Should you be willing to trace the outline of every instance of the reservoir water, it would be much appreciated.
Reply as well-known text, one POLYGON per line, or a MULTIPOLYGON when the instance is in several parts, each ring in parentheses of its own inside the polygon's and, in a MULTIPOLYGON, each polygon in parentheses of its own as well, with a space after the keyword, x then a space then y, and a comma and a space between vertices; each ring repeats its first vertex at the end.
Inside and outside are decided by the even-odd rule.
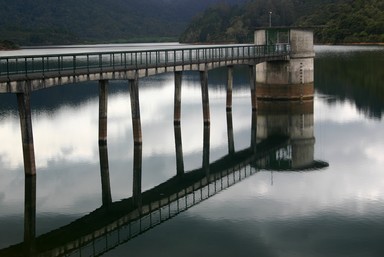
MULTIPOLYGON (((139 229, 127 226, 73 252, 65 256, 234 256, 348 256, 365 257, 384 256, 383 240, 384 236, 384 69, 384 46, 315 46, 315 97, 313 103, 262 103, 255 118, 252 113, 247 67, 235 67, 234 76, 232 122, 235 153, 249 148, 252 141, 252 128, 257 128, 256 140, 261 141, 269 130, 292 135, 291 143, 274 152, 267 162, 252 163, 239 168, 231 178, 222 179, 210 187, 206 197, 201 192, 186 200, 186 208, 178 207, 161 223, 148 227, 140 221, 139 229), (133 229, 139 232, 124 238, 124 232, 133 229), (296 162, 313 160, 302 167, 296 162)), ((117 203, 132 196, 134 168, 139 164, 142 173, 141 184, 143 193, 173 178, 177 173, 176 145, 181 142, 176 135, 181 134, 183 164, 186 172, 201 168, 204 161, 204 149, 209 145, 209 162, 214 163, 230 153, 228 134, 228 115, 226 111, 226 69, 209 71, 209 95, 211 118, 208 141, 203 122, 199 73, 192 72, 183 73, 182 90, 181 128, 176 132, 173 125, 174 75, 168 73, 140 79, 140 102, 143 144, 138 159, 133 141, 128 83, 124 81, 110 81, 108 108, 108 142, 107 147, 111 201, 117 203)), ((103 200, 98 139, 98 82, 88 82, 45 89, 32 94, 32 114, 37 172, 35 189, 36 199, 32 203, 36 213, 32 215, 34 235, 37 239, 77 221, 101 208, 103 200)), ((0 252, 24 242, 31 219, 27 219, 29 185, 24 176, 21 138, 16 95, 0 95, 0 252)), ((73 48, 27 49, 15 54, 29 54, 74 51, 98 51, 106 48, 120 50, 130 47, 121 45, 73 48)), ((76 229, 86 229, 95 225, 84 222, 76 229)), ((108 213, 97 222, 112 218, 114 213, 108 213)), ((48 238, 45 244, 56 244, 48 238)), ((155 215, 148 218, 158 219, 155 215)))

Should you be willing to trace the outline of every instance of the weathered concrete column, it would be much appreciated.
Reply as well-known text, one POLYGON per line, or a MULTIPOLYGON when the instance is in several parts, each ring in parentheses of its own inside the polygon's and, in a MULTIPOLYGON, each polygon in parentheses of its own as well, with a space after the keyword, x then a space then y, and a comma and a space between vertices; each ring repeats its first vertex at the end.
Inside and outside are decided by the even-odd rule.
POLYGON ((206 126, 210 124, 210 113, 209 102, 208 83, 208 71, 206 70, 202 71, 200 71, 201 89, 202 91, 202 100, 203 114, 204 126, 206 126))
POLYGON ((182 76, 182 72, 180 71, 176 71, 175 74, 175 83, 174 102, 174 125, 180 125, 181 115, 181 90, 182 76))
POLYGON ((142 145, 140 144, 135 144, 134 146, 134 150, 133 171, 133 190, 132 194, 133 202, 137 207, 141 207, 142 199, 141 195, 142 193, 142 145))
POLYGON ((257 109, 257 102, 256 85, 256 76, 255 67, 254 65, 250 65, 249 68, 249 77, 250 85, 251 95, 251 99, 252 111, 256 111, 257 109))
POLYGON ((258 92, 256 97, 269 100, 302 100, 313 99, 314 93, 314 58, 315 54, 313 40, 313 31, 309 29, 297 27, 285 27, 280 28, 276 28, 260 29, 255 32, 255 45, 268 45, 275 50, 283 50, 289 43, 290 49, 289 59, 280 61, 272 61, 261 63, 256 66, 258 92))
POLYGON ((175 141, 176 157, 176 161, 177 175, 183 175, 185 171, 184 170, 183 152, 182 147, 182 143, 181 126, 179 125, 175 125, 174 127, 175 141))
POLYGON ((208 125, 204 126, 203 137, 203 154, 202 167, 208 177, 210 173, 209 165, 210 161, 210 127, 211 126, 208 125))
POLYGON ((129 80, 130 96, 131 104, 132 124, 132 125, 134 144, 138 144, 141 145, 142 143, 142 136, 141 125, 140 112, 139 95, 138 82, 138 78, 137 73, 135 77, 135 78, 129 80))
POLYGON ((19 112, 21 129, 22 141, 23 152, 24 166, 25 175, 31 176, 36 175, 36 171, 35 158, 33 136, 31 115, 30 96, 30 84, 28 84, 25 89, 25 92, 21 93, 17 93, 18 107, 19 112))
POLYGON ((257 113, 256 111, 252 111, 251 128, 251 149, 252 149, 254 153, 256 153, 257 143, 257 113))
POLYGON ((233 66, 228 66, 227 69, 227 91, 226 104, 226 108, 227 112, 232 110, 232 100, 233 82, 233 66))
POLYGON ((108 80, 100 80, 99 83, 99 145, 106 145, 107 143, 107 121, 108 93, 108 80))
POLYGON ((35 251, 36 226, 36 176, 25 176, 25 190, 24 195, 25 199, 24 206, 24 250, 25 256, 32 256, 35 251))
POLYGON ((109 168, 108 153, 107 144, 102 143, 101 145, 99 142, 99 148, 100 168, 101 181, 102 191, 102 202, 103 206, 109 206, 112 202, 111 190, 110 183, 109 168))
POLYGON ((226 113, 227 123, 227 127, 228 145, 228 152, 229 154, 233 154, 235 151, 234 143, 234 139, 233 124, 232 111, 228 111, 228 108, 226 113))

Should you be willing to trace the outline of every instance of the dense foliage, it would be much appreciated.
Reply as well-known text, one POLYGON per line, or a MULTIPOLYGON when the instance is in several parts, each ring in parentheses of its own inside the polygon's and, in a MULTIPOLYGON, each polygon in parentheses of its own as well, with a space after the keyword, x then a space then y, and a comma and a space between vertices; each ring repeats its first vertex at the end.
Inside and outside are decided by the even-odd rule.
POLYGON ((0 40, 0 50, 12 50, 17 49, 20 47, 13 42, 8 40, 7 40, 0 40))
MULTIPOLYGON (((62 44, 78 43, 127 42, 135 42, 176 40, 194 16, 208 6, 221 0, 115 0, 111 1, 99 0, 16 0, 0 0, 0 40, 9 40, 21 45, 62 44)), ((244 0, 225 0, 229 3, 246 1, 244 0)))
POLYGON ((316 30, 316 37, 319 42, 326 43, 343 43, 366 42, 384 42, 384 0, 349 0, 338 4, 333 4, 327 5, 308 16, 302 17, 297 23, 301 25, 324 25, 324 28, 316 30))
POLYGON ((293 25, 310 26, 316 26, 321 28, 316 29, 316 41, 324 43, 372 42, 384 42, 384 0, 378 0, 263 0, 252 0, 235 8, 222 3, 208 9, 198 16, 197 16, 180 37, 180 41, 185 42, 251 42, 255 28, 269 26, 270 18, 273 26, 289 26, 293 25))

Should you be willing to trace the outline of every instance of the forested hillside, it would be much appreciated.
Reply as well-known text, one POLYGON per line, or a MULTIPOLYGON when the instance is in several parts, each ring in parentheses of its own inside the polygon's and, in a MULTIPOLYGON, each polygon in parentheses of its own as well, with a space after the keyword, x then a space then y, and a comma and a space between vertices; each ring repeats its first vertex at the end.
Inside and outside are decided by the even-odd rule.
MULTIPOLYGON (((71 44, 76 43, 141 42, 170 41, 193 42, 252 42, 255 28, 269 25, 269 13, 272 12, 272 26, 300 25, 307 26, 325 26, 315 32, 317 43, 384 42, 384 0, 378 0, 115 0, 111 1, 101 0, 0 0, 0 41, 26 45, 71 44)), ((10 44, 2 44, 6 49, 10 44)))
POLYGON ((384 0, 267 0, 251 0, 234 8, 222 3, 208 9, 196 17, 180 37, 180 42, 252 42, 254 29, 258 27, 269 26, 269 13, 272 12, 271 16, 272 26, 289 26, 293 25, 310 26, 321 26, 315 32, 317 42, 330 43, 371 42, 384 42, 384 0))
MULTIPOLYGON (((61 44, 76 43, 128 42, 138 42, 166 40, 176 40, 194 16, 212 4, 223 0, 113 0, 109 1, 101 0, 0 0, 0 40, 9 40, 21 45, 61 44)), ((240 3, 246 0, 226 0, 227 3, 240 3)))
POLYGON ((343 3, 327 5, 310 15, 302 17, 297 23, 301 25, 316 25, 318 24, 325 25, 324 28, 316 30, 316 37, 318 42, 325 43, 339 43, 370 42, 384 42, 384 0, 355 0, 351 1, 344 1, 343 3))

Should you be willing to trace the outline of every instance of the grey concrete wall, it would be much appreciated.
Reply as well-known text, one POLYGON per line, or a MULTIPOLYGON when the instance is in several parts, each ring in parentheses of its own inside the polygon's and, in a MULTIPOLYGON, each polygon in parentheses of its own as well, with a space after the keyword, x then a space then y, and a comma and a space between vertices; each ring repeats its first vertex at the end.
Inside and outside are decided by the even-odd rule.
POLYGON ((266 35, 265 30, 257 30, 256 32, 255 30, 254 37, 254 41, 255 45, 265 45, 266 43, 266 35))
MULTIPOLYGON (((286 61, 272 61, 261 63, 256 65, 256 82, 262 85, 257 95, 260 98, 276 98, 280 99, 284 98, 291 99, 295 98, 299 99, 306 98, 313 98, 314 66, 314 57, 315 55, 313 41, 313 33, 311 30, 296 28, 291 28, 289 32, 291 49, 290 60, 286 61), (269 84, 274 89, 272 90, 268 89, 269 84), (294 87, 300 84, 300 88, 296 88, 294 87), (276 95, 270 94, 276 91, 276 95), (287 86, 292 84, 292 88, 287 86)), ((266 40, 266 29, 263 29, 255 31, 255 45, 265 44, 266 40)))

